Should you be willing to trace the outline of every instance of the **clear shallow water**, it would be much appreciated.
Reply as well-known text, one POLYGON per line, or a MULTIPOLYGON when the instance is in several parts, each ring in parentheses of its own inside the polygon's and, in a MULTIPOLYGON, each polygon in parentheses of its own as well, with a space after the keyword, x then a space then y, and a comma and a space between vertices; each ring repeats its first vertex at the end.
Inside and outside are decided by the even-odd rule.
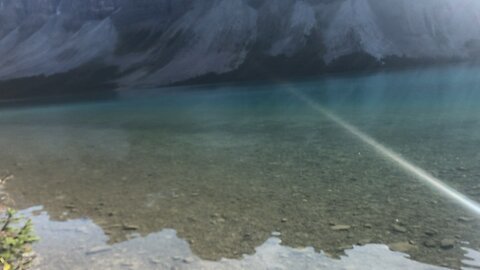
MULTIPOLYGON (((385 245, 371 244, 360 246, 356 245, 347 250, 345 255, 335 259, 316 251, 312 247, 302 248, 293 248, 282 245, 280 236, 271 237, 260 246, 255 248, 254 253, 237 259, 224 259, 217 261, 204 260, 192 253, 189 243, 183 239, 179 238, 174 230, 166 229, 159 232, 141 236, 132 235, 131 239, 111 245, 105 244, 108 238, 100 227, 88 219, 76 219, 63 222, 52 221, 46 212, 42 212, 41 206, 25 210, 24 214, 31 215, 31 211, 39 211, 32 218, 39 234, 49 241, 43 241, 36 245, 36 249, 41 251, 41 258, 35 262, 35 269, 134 269, 366 269, 370 270, 397 269, 426 269, 433 270, 445 268, 424 264, 408 259, 408 255, 392 251, 385 245)), ((480 253, 470 249, 465 249, 469 253, 465 256, 464 265, 469 266, 478 266, 480 262, 480 253)))
MULTIPOLYGON (((292 89, 305 95, 413 162, 475 200, 480 201, 480 81, 478 68, 455 67, 442 69, 385 73, 359 76, 327 78, 289 83, 210 86, 124 92, 118 101, 2 110, 0 114, 0 170, 16 176, 5 188, 19 209, 42 205, 51 220, 71 222, 85 217, 102 231, 101 239, 112 245, 121 245, 134 235, 145 236, 174 228, 180 239, 184 239, 195 256, 204 260, 217 260, 223 257, 239 259, 243 254, 252 254, 270 238, 272 232, 279 232, 284 245, 296 248, 311 246, 335 257, 358 243, 384 244, 411 255, 413 260, 460 269, 466 252, 461 247, 480 250, 479 219, 434 191, 366 145, 291 93, 292 89), (454 239, 454 248, 440 248, 440 241, 454 239), (346 225, 345 230, 338 230, 338 225, 346 225)), ((48 234, 38 246, 39 252, 58 253, 67 266, 69 260, 48 234)))

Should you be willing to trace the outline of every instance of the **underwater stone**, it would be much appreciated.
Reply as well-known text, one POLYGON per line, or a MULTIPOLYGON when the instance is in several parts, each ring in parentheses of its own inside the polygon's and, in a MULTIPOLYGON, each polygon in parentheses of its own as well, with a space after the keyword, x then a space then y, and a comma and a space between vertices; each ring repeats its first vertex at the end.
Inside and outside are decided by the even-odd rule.
POLYGON ((406 252, 416 247, 408 242, 396 242, 398 243, 394 243, 390 245, 389 245, 391 250, 394 251, 402 252, 406 252))
POLYGON ((460 217, 459 216, 458 221, 465 222, 470 222, 474 220, 474 218, 468 217, 460 217))
POLYGON ((445 239, 441 240, 440 244, 441 248, 445 249, 449 249, 454 247, 455 244, 455 240, 453 239, 445 239))
POLYGON ((407 229, 404 227, 397 224, 394 224, 393 226, 393 230, 396 232, 403 233, 407 232, 407 229))
POLYGON ((432 240, 427 240, 424 242, 424 246, 431 248, 433 248, 437 246, 436 242, 432 240))
POLYGON ((126 231, 131 230, 129 231, 134 230, 138 230, 139 228, 139 226, 126 224, 124 225, 123 226, 123 230, 128 230, 126 231))
POLYGON ((334 225, 336 226, 332 226, 331 229, 335 231, 346 231, 350 230, 351 226, 347 225, 334 225))
POLYGON ((363 246, 368 244, 371 243, 371 239, 363 239, 359 241, 358 241, 357 245, 363 246))
POLYGON ((91 249, 86 252, 86 255, 91 255, 103 252, 106 252, 112 250, 112 248, 108 246, 97 246, 99 247, 95 247, 91 249))

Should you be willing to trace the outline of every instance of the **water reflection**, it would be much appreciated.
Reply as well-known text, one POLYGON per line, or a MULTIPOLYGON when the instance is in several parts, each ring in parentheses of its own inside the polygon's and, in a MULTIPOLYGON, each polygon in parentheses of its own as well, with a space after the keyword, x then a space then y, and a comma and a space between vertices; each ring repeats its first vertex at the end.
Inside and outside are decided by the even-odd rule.
POLYGON ((465 258, 462 262, 464 266, 461 268, 464 270, 470 270, 479 269, 480 267, 480 252, 467 248, 462 248, 465 250, 466 254, 465 253, 465 258))
MULTIPOLYGON (((366 269, 370 270, 379 269, 429 269, 433 270, 442 268, 421 263, 408 259, 408 255, 398 252, 390 251, 386 245, 371 244, 363 246, 354 246, 347 250, 345 255, 337 259, 332 258, 321 252, 315 252, 313 248, 292 248, 282 245, 280 238, 272 237, 255 249, 254 255, 245 255, 239 259, 222 259, 218 261, 203 260, 191 252, 188 242, 178 237, 175 230, 167 229, 141 237, 135 237, 126 241, 111 245, 106 244, 107 238, 101 228, 88 219, 78 219, 61 222, 51 221, 47 211, 32 216, 37 232, 43 240, 33 247, 38 252, 39 260, 34 269, 106 269, 243 269, 360 269, 366 269)), ((472 250, 468 250, 468 265, 480 265, 478 253, 472 250)), ((37 207, 22 211, 28 215, 41 209, 37 207)))

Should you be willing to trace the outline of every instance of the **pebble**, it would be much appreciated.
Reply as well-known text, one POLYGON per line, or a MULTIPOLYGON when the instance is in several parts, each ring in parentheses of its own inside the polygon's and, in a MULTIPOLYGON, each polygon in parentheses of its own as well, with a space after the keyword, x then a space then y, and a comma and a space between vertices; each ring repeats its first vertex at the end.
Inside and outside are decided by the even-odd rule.
POLYGON ((189 264, 194 262, 194 259, 192 257, 189 257, 185 258, 181 261, 184 263, 189 264))
POLYGON ((358 242, 357 244, 361 246, 366 245, 370 243, 371 243, 371 239, 363 239, 359 241, 358 242))
POLYGON ((474 218, 468 217, 462 217, 464 216, 460 217, 459 216, 458 221, 465 222, 470 222, 474 220, 474 218))
POLYGON ((423 243, 424 245, 425 246, 431 248, 433 248, 437 246, 436 242, 433 240, 429 240, 431 239, 427 240, 423 243))
POLYGON ((336 249, 337 251, 342 252, 349 249, 352 249, 352 246, 346 245, 342 246, 341 246, 336 249))
POLYGON ((0 182, 1 184, 5 184, 6 182, 14 179, 14 175, 10 174, 7 175, 3 177, 0 177, 0 182))
POLYGON ((441 240, 440 244, 441 248, 445 249, 449 249, 453 248, 455 244, 455 240, 453 239, 445 239, 441 240))
POLYGON ((89 232, 88 228, 83 226, 81 227, 79 227, 75 229, 75 232, 83 233, 84 234, 88 234, 89 232))
POLYGON ((282 235, 280 232, 277 232, 275 231, 271 233, 271 236, 278 237, 282 235))
POLYGON ((124 224, 123 226, 123 230, 138 230, 139 228, 139 226, 133 225, 124 224))
POLYGON ((112 248, 108 246, 98 246, 96 247, 95 247, 91 249, 86 252, 86 255, 91 255, 103 252, 106 252, 112 250, 112 248))
POLYGON ((390 245, 390 249, 394 251, 402 252, 406 252, 413 249, 415 246, 411 244, 408 242, 398 242, 390 245))
POLYGON ((432 229, 429 229, 425 231, 425 234, 429 236, 433 236, 437 234, 438 233, 437 231, 432 229))
POLYGON ((337 231, 347 231, 351 229, 351 226, 347 225, 335 225, 331 227, 332 230, 337 231))
POLYGON ((163 263, 161 259, 151 258, 150 257, 150 262, 153 264, 157 264, 158 265, 163 263))
POLYGON ((399 233, 403 233, 407 232, 407 229, 404 227, 397 224, 395 224, 394 223, 393 228, 394 231, 399 233))
POLYGON ((285 218, 281 219, 282 224, 283 223, 285 223, 289 220, 286 218, 285 218))

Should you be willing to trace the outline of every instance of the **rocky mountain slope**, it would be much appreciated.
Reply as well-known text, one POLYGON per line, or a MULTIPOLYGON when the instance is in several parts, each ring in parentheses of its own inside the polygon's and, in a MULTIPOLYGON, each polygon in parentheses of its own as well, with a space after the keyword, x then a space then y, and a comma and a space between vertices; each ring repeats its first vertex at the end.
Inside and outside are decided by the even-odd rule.
POLYGON ((340 70, 370 66, 393 65, 398 62, 415 64, 420 61, 471 60, 480 56, 480 2, 475 0, 286 0, 51 0, 0 0, 0 81, 24 78, 45 78, 78 70, 88 65, 89 69, 112 67, 116 73, 106 77, 124 86, 145 85, 162 85, 204 78, 240 78, 316 74, 333 69, 340 70))

